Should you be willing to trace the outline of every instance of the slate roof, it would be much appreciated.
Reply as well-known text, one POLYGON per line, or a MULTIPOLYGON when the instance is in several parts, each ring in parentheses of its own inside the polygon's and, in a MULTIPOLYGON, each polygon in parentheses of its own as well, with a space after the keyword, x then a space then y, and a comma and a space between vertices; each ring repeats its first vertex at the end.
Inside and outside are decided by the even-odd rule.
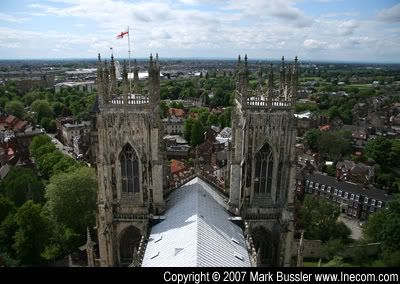
POLYGON ((373 187, 369 188, 365 188, 358 184, 348 182, 338 181, 335 177, 327 176, 319 174, 306 174, 305 178, 311 181, 316 182, 320 184, 324 184, 332 187, 352 193, 383 201, 388 201, 394 198, 392 196, 387 194, 382 190, 373 187))
POLYGON ((201 179, 196 177, 170 194, 167 203, 168 208, 165 214, 166 219, 152 227, 150 237, 141 266, 148 267, 247 267, 251 266, 242 229, 228 219, 232 216, 225 208, 225 201, 213 188, 201 179))

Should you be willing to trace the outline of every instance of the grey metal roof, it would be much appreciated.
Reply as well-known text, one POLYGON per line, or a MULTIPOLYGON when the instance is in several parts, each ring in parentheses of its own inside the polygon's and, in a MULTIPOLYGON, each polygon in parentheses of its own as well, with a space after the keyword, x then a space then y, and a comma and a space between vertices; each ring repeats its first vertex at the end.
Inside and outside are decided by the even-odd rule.
POLYGON ((226 204, 223 198, 209 185, 201 179, 196 177, 170 194, 164 221, 152 227, 142 264, 145 267, 164 267, 168 266, 177 267, 243 267, 251 265, 242 229, 229 220, 230 214, 225 208, 226 204))

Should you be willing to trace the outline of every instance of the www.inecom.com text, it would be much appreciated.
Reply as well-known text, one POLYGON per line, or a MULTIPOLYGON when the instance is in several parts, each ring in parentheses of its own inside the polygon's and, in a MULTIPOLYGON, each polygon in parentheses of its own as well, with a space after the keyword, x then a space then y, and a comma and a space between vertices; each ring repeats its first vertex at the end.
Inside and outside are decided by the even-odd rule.
POLYGON ((270 282, 335 282, 399 282, 399 273, 348 273, 344 272, 334 273, 305 273, 307 272, 289 273, 280 271, 263 273, 256 271, 225 271, 221 272, 217 271, 211 272, 173 273, 167 270, 163 275, 163 280, 167 283, 186 284, 193 283, 197 284, 204 283, 229 282, 243 283, 246 282, 257 282, 261 283, 270 282))

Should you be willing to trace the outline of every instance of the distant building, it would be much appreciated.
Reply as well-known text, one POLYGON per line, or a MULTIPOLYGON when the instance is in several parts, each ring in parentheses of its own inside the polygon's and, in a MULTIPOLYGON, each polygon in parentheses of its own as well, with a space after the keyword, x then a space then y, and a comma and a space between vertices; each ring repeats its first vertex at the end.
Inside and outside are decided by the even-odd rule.
POLYGON ((37 77, 15 78, 16 90, 23 93, 28 91, 34 88, 41 88, 39 87, 46 88, 50 88, 54 87, 55 79, 54 75, 44 74, 39 77, 37 77))
POLYGON ((375 167, 366 165, 362 163, 356 163, 349 160, 345 160, 336 164, 336 177, 340 180, 363 184, 370 184, 374 182, 375 174, 375 167))
POLYGON ((74 143, 74 137, 84 134, 89 133, 90 131, 90 125, 91 125, 90 121, 84 121, 80 123, 73 123, 75 124, 70 123, 66 123, 61 127, 61 131, 62 139, 64 143, 65 144, 72 147, 74 143))
POLYGON ((369 214, 373 213, 383 208, 387 207, 388 202, 393 199, 393 196, 385 194, 385 191, 372 187, 365 187, 359 184, 341 181, 339 181, 334 177, 328 176, 318 173, 303 173, 299 171, 296 175, 296 190, 297 194, 312 194, 317 197, 324 198, 329 201, 338 203, 341 208, 341 212, 346 214, 354 218, 363 220, 367 219, 369 214))
POLYGON ((162 119, 162 121, 164 128, 164 134, 168 134, 172 135, 179 134, 179 135, 183 133, 184 129, 184 121, 182 118, 178 117, 167 117, 169 118, 162 119))
POLYGON ((39 135, 44 134, 44 133, 43 129, 35 127, 34 125, 25 128, 24 131, 15 133, 16 139, 17 139, 18 155, 22 160, 27 160, 30 156, 29 147, 34 137, 39 135))
POLYGON ((169 108, 169 110, 168 111, 170 116, 173 117, 184 118, 185 116, 185 111, 183 109, 175 108, 169 108))
POLYGON ((62 89, 66 89, 73 88, 80 91, 85 92, 92 93, 95 89, 96 91, 96 83, 93 81, 86 81, 84 82, 65 82, 59 83, 54 86, 56 95, 59 91, 60 93, 62 89))

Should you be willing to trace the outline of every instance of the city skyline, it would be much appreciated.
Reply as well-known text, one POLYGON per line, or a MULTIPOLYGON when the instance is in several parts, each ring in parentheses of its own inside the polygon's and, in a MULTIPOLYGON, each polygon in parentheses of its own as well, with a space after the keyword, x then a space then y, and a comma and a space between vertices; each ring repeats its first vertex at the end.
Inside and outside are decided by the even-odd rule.
POLYGON ((399 63, 400 53, 400 4, 395 1, 342 1, 338 0, 270 1, 217 1, 213 0, 145 1, 50 0, 48 1, 23 0, 19 1, 2 1, 0 5, 0 59, 30 59, 93 58, 99 52, 107 56, 112 46, 116 57, 127 57, 127 40, 115 38, 130 25, 132 57, 143 58, 150 54, 158 52, 161 58, 209 58, 234 59, 239 54, 247 53, 250 59, 278 60, 283 54, 288 60, 297 55, 300 59, 313 61, 372 62, 399 63))

